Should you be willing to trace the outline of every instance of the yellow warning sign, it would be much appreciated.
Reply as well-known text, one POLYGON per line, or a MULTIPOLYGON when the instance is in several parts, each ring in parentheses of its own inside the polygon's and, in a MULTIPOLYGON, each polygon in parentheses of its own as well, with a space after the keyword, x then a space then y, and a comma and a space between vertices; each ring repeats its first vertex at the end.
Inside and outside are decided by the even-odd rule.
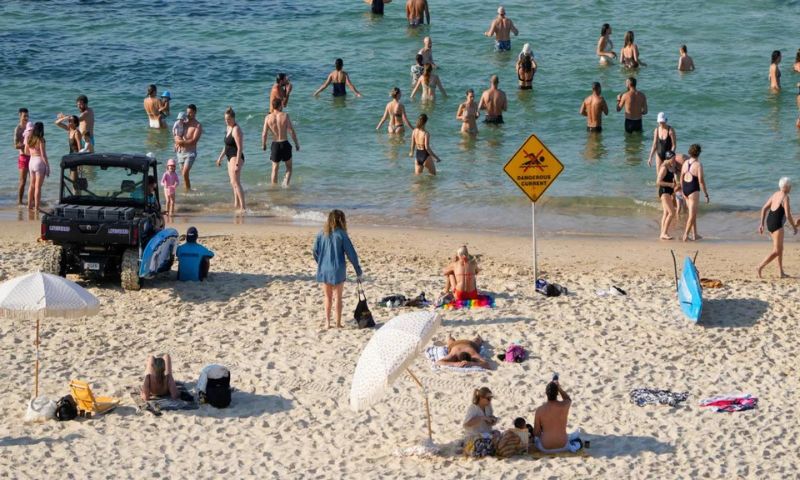
POLYGON ((563 170, 563 165, 556 157, 536 136, 532 134, 506 164, 504 170, 516 185, 534 202, 538 200, 563 170))

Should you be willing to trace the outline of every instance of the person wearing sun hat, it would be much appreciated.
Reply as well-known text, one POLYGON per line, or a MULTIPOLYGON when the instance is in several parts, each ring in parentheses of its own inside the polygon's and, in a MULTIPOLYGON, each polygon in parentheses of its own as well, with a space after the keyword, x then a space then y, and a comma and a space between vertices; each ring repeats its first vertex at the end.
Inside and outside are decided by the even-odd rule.
POLYGON ((673 156, 677 146, 677 140, 675 130, 668 123, 668 115, 664 112, 659 112, 657 116, 657 126, 654 130, 652 144, 648 159, 648 166, 652 166, 652 160, 654 155, 656 155, 656 170, 657 173, 668 152, 672 152, 673 156))
POLYGON ((167 162, 167 169, 161 179, 161 185, 163 185, 166 202, 167 215, 171 216, 174 215, 175 209, 175 195, 177 186, 180 184, 180 178, 176 171, 176 163, 174 159, 170 158, 167 162))
POLYGON ((164 90, 161 95, 159 100, 158 109, 162 123, 162 127, 163 129, 166 125, 165 119, 170 116, 170 108, 171 94, 169 90, 164 90))

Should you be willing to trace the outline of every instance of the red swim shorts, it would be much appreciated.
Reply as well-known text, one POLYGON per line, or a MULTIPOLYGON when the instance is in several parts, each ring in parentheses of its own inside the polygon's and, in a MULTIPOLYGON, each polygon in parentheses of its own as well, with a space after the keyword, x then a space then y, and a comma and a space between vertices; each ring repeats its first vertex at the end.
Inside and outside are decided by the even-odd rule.
POLYGON ((29 167, 30 157, 29 155, 22 155, 21 153, 18 157, 18 169, 27 171, 29 167))

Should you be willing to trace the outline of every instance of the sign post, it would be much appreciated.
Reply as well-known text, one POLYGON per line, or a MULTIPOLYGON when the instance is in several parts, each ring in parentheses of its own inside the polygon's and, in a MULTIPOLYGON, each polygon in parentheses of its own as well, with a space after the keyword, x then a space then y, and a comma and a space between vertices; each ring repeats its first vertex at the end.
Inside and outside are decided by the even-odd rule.
POLYGON ((563 165, 557 158, 536 136, 532 134, 506 164, 504 170, 511 179, 526 195, 532 201, 532 235, 534 283, 538 276, 538 269, 535 227, 535 204, 563 170, 563 165))

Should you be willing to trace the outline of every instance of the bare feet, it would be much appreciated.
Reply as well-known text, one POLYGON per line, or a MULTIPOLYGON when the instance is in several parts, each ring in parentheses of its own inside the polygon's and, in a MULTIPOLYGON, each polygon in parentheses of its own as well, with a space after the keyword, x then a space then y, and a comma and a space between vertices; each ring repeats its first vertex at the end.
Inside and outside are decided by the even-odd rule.
POLYGON ((662 240, 671 240, 674 238, 668 235, 661 235, 660 238, 662 240))
POLYGON ((759 279, 763 278, 762 276, 762 272, 763 266, 759 266, 758 268, 757 266, 757 275, 759 279))
POLYGON ((343 325, 339 322, 340 323, 337 323, 336 327, 341 329, 342 327, 343 329, 343 325))
POLYGON ((685 242, 689 241, 688 234, 684 234, 682 237, 682 241, 685 242))
POLYGON ((780 278, 789 278, 791 277, 784 272, 782 270, 780 273, 780 278))
POLYGON ((694 239, 694 241, 697 241, 702 239, 703 237, 697 234, 695 234, 694 239))

